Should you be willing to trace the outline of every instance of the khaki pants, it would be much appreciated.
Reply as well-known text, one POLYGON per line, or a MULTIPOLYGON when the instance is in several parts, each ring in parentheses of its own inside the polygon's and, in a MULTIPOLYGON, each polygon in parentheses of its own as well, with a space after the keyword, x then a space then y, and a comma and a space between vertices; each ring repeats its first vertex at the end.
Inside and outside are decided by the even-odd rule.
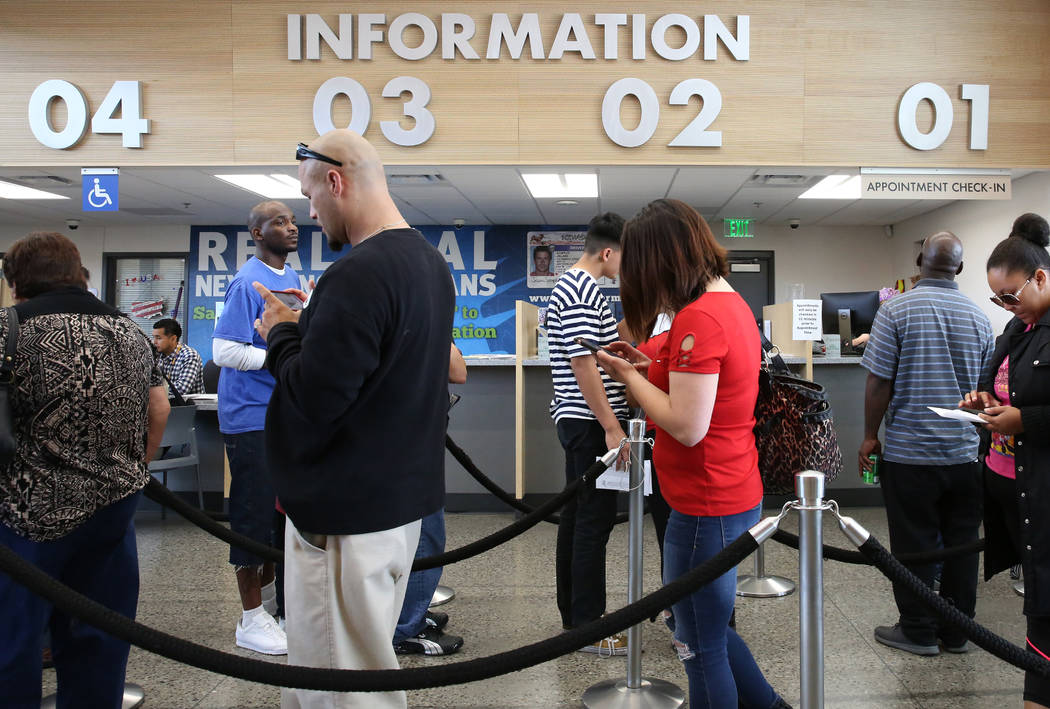
MULTIPOLYGON (((404 598, 409 575, 420 533, 420 520, 393 529, 367 534, 332 536, 301 535, 288 518, 285 537, 285 591, 289 665, 349 669, 397 669, 399 665, 392 646, 392 639, 404 598)), ((335 693, 284 688, 282 692, 282 709, 402 709, 408 705, 405 692, 371 693, 335 693)))

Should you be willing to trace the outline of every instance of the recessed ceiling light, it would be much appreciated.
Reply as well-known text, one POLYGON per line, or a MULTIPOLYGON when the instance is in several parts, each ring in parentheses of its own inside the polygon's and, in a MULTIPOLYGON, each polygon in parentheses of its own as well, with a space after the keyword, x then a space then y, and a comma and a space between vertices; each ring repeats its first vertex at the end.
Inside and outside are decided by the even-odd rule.
POLYGON ((18 200, 48 200, 69 199, 69 197, 24 186, 4 181, 0 181, 0 198, 18 200))
POLYGON ((578 200, 568 199, 556 200, 555 204, 559 206, 575 206, 579 204, 578 200))
POLYGON ((523 174, 522 176, 532 196, 538 199, 549 199, 596 198, 598 194, 597 175, 592 173, 576 174, 564 174, 545 173, 541 174, 523 174))
POLYGON ((861 198, 861 179, 859 175, 852 175, 836 174, 827 176, 818 183, 805 192, 799 195, 799 199, 843 199, 856 200, 861 198))
POLYGON ((273 199, 307 199, 301 192, 301 184, 297 179, 285 174, 274 173, 269 175, 257 174, 213 175, 217 178, 245 190, 273 199))

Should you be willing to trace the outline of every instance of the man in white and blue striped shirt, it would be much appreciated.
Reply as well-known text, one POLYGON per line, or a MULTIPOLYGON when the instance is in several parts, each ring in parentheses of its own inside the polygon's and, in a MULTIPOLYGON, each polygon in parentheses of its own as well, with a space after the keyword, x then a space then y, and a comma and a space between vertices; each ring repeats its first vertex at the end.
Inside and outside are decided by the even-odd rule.
MULTIPOLYGON (((918 259, 922 277, 913 290, 885 302, 877 314, 861 364, 868 372, 865 401, 865 437, 858 454, 861 469, 869 467, 868 455, 881 453, 884 461, 881 479, 893 554, 928 551, 965 544, 978 539, 982 501, 981 466, 977 459, 979 439, 974 424, 938 417, 927 406, 954 409, 964 395, 975 388, 992 351, 993 337, 988 317, 969 299, 960 293, 954 278, 962 269, 962 244, 951 232, 939 232, 926 239, 918 259), (879 444, 878 429, 885 416, 885 445, 879 444)), ((956 629, 939 625, 934 615, 915 595, 895 585, 894 593, 900 616, 897 625, 876 627, 875 639, 883 644, 920 655, 939 655, 938 639, 948 652, 965 652, 969 647, 965 637, 956 629)), ((939 593, 969 617, 975 614, 978 554, 944 560, 939 593)), ((935 564, 909 567, 930 586, 934 583, 935 564)))
MULTIPOLYGON (((618 340, 616 323, 606 298, 599 289, 598 278, 616 276, 619 272, 623 218, 609 212, 590 220, 583 257, 560 277, 550 296, 546 319, 554 392, 550 408, 566 458, 566 483, 570 483, 580 477, 607 450, 618 447, 624 435, 624 423, 628 415, 625 388, 600 369, 592 353, 574 341, 579 336, 604 346, 618 340)), ((558 533, 556 557, 557 600, 564 627, 572 628, 597 619, 605 612, 605 549, 616 516, 616 492, 594 489, 591 484, 562 510, 558 533)), ((626 654, 626 640, 616 636, 587 647, 583 651, 607 654, 626 654)))

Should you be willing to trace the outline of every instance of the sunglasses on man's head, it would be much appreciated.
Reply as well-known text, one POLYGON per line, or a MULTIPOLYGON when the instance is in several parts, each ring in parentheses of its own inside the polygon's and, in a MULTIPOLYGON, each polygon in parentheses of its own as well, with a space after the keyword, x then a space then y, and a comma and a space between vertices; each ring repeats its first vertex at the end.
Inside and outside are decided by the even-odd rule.
POLYGON ((333 158, 318 152, 311 149, 305 144, 300 142, 297 146, 296 153, 296 160, 300 161, 308 159, 313 159, 328 163, 340 167, 344 166, 342 162, 333 158))
POLYGON ((1018 290, 1013 293, 998 294, 990 296, 990 300, 1001 307, 1014 306, 1020 304, 1021 300, 1020 296, 1025 287, 1031 282, 1031 276, 1018 290))

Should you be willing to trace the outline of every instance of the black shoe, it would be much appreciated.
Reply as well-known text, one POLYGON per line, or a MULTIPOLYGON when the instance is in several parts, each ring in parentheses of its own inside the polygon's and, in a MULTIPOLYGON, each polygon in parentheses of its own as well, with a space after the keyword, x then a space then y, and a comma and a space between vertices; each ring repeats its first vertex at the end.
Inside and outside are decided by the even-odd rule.
POLYGON ((914 642, 906 636, 899 623, 892 626, 879 626, 875 628, 874 633, 875 640, 884 645, 922 656, 934 656, 941 653, 937 644, 925 645, 914 642))
POLYGON ((963 654, 972 650, 975 646, 966 639, 964 638, 960 641, 954 641, 950 642, 942 638, 941 637, 940 643, 945 651, 954 654, 963 654))
POLYGON ((426 626, 429 628, 440 631, 446 627, 449 621, 449 616, 447 613, 439 612, 426 611, 425 618, 426 626))
POLYGON ((463 646, 463 638, 445 633, 428 627, 418 635, 407 639, 394 645, 394 652, 399 655, 420 654, 431 656, 454 654, 463 646))

